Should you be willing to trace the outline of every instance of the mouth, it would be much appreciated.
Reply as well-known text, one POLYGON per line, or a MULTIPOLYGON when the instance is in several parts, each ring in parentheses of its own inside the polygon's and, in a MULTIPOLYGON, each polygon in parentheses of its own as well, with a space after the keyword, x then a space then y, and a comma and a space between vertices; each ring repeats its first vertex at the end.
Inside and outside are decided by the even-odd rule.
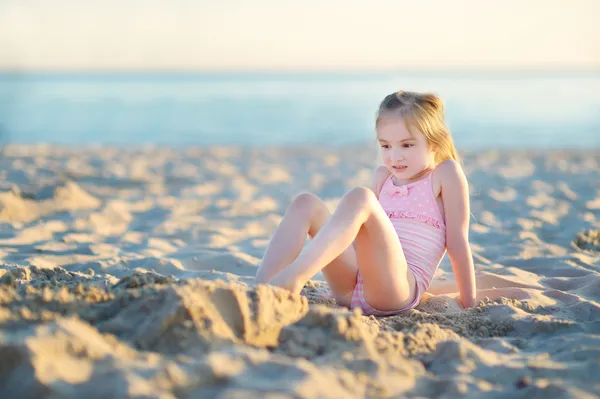
POLYGON ((393 166, 393 169, 396 170, 400 171, 405 169, 408 167, 406 166, 393 166))

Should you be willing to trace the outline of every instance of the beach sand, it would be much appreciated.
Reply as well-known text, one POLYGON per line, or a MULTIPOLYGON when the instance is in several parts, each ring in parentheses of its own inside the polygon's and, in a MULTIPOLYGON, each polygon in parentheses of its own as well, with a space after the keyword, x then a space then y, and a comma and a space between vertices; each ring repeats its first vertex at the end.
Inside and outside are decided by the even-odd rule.
POLYGON ((470 236, 480 291, 478 308, 461 311, 453 298, 457 295, 448 258, 444 259, 434 282, 435 294, 426 294, 418 308, 406 315, 377 318, 336 306, 321 275, 308 282, 300 296, 252 281, 269 238, 290 203, 299 192, 311 191, 323 198, 332 209, 347 190, 370 182, 375 152, 363 146, 338 148, 249 149, 220 147, 177 149, 150 147, 123 149, 100 147, 71 148, 36 145, 4 147, 0 159, 0 398, 124 397, 167 398, 278 398, 431 397, 590 398, 600 395, 600 151, 527 152, 491 151, 464 153, 464 167, 470 182, 473 215, 470 236))

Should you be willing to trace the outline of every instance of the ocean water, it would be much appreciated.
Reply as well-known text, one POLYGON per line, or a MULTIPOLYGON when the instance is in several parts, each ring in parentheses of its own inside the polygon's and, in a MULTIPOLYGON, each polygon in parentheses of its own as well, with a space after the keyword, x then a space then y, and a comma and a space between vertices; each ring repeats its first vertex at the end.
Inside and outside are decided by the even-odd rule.
POLYGON ((219 144, 252 146, 275 145, 331 145, 360 144, 374 140, 374 117, 378 104, 384 96, 398 89, 435 92, 445 101, 446 119, 459 149, 480 148, 600 148, 600 72, 529 72, 525 73, 456 71, 381 73, 271 74, 132 74, 0 74, 0 139, 4 142, 29 143, 135 145, 148 144, 178 146, 219 144))

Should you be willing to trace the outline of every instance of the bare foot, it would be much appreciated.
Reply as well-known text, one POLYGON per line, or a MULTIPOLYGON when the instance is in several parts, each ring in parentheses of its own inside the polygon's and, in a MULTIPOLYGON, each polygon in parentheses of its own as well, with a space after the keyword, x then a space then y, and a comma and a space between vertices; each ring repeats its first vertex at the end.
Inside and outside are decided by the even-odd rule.
POLYGON ((279 287, 287 290, 295 294, 300 294, 300 293, 304 285, 297 284, 299 283, 294 279, 285 278, 287 277, 282 273, 280 273, 272 279, 270 283, 271 285, 279 287))

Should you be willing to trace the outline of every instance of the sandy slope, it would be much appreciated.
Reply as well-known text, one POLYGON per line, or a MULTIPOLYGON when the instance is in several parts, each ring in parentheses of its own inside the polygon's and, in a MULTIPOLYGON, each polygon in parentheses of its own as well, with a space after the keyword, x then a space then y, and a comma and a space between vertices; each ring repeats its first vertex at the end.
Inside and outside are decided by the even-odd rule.
POLYGON ((0 165, 0 397, 159 397, 163 398, 334 397, 392 396, 397 397, 596 397, 600 391, 600 240, 600 152, 523 153, 490 151, 465 155, 465 168, 471 184, 473 221, 471 237, 478 275, 480 307, 460 312, 452 298, 456 295, 450 266, 445 259, 429 294, 412 314, 385 318, 366 317, 333 304, 321 277, 309 282, 300 296, 253 283, 253 276, 268 239, 293 197, 303 189, 317 193, 333 207, 347 189, 369 182, 374 153, 361 148, 323 149, 313 148, 273 149, 210 148, 166 149, 60 148, 43 146, 11 146, 4 149, 0 165))

